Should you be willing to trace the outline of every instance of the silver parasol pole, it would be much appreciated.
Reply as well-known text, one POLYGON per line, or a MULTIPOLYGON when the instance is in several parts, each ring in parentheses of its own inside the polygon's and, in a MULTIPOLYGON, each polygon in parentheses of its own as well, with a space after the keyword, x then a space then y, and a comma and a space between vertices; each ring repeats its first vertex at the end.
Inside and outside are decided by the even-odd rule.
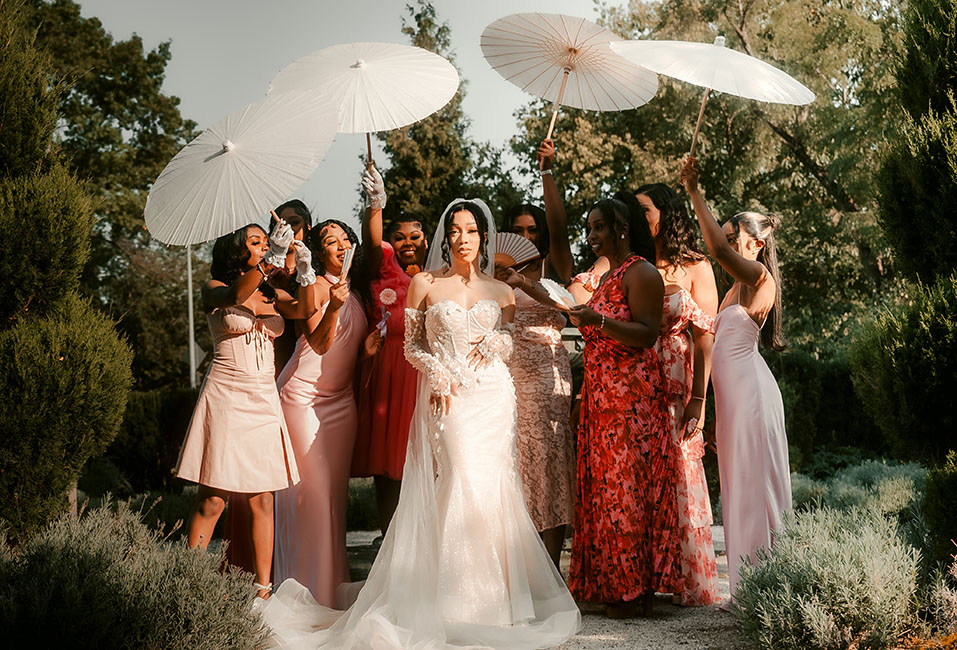
POLYGON ((192 280, 191 246, 187 245, 187 279, 188 335, 189 375, 191 388, 196 388, 196 367, 195 352, 194 327, 192 280))

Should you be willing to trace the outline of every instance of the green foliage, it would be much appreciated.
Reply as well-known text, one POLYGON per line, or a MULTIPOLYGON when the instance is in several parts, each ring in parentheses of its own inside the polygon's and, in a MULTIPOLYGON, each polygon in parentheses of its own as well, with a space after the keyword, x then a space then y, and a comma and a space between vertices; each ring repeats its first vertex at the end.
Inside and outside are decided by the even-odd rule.
POLYGON ((912 119, 917 120, 926 112, 943 113, 952 110, 952 94, 957 88, 957 0, 908 0, 903 17, 904 54, 897 73, 899 102, 912 119))
POLYGON ((892 648, 913 620, 913 597, 916 592, 919 554, 898 536, 895 524, 876 511, 855 509, 844 511, 821 508, 816 510, 785 512, 783 528, 776 535, 773 553, 762 555, 757 565, 743 565, 736 595, 735 613, 745 636, 763 648, 790 650, 861 648, 892 648))
POLYGON ((56 110, 60 89, 51 89, 51 81, 43 74, 49 64, 47 58, 28 46, 27 35, 22 30, 24 8, 21 2, 8 2, 0 13, 0 33, 8 36, 0 44, 1 59, 0 64, 0 176, 13 177, 34 171, 46 160, 56 122, 56 110))
POLYGON ((784 403, 792 468, 803 472, 818 473, 818 469, 808 468, 835 450, 855 448, 875 456, 882 451, 882 439, 873 435, 874 424, 854 391, 849 363, 842 354, 829 358, 818 358, 801 348, 792 348, 782 353, 766 353, 766 358, 781 390, 784 403))
POLYGON ((198 390, 187 388, 167 388, 144 392, 136 391, 130 393, 120 429, 115 439, 106 452, 107 457, 114 463, 135 491, 169 489, 173 480, 172 470, 176 462, 198 395, 198 390))
POLYGON ((913 276, 929 281, 936 277, 949 275, 957 268, 957 227, 954 220, 954 207, 957 203, 957 105, 952 92, 947 112, 926 114, 915 120, 906 122, 898 139, 885 158, 879 174, 881 189, 881 223, 888 241, 894 248, 902 268, 913 276))
POLYGON ((168 648, 237 649, 262 647, 266 632, 251 607, 255 593, 248 575, 233 571, 220 573, 223 554, 198 552, 180 544, 165 544, 160 534, 147 528, 128 506, 120 503, 115 513, 108 504, 80 516, 64 515, 13 553, 0 554, 0 572, 7 595, 0 604, 0 628, 5 629, 5 643, 12 647, 67 647, 72 648, 164 650, 168 648))
POLYGON ((373 478, 354 478, 349 481, 347 516, 347 530, 354 531, 375 530, 379 528, 377 513, 374 483, 373 478))
POLYGON ((5 369, 0 382, 0 452, 0 518, 10 522, 12 536, 19 541, 64 509, 68 490, 76 481, 87 459, 101 454, 116 434, 124 407, 130 379, 130 350, 118 338, 112 324, 90 306, 88 300, 69 294, 50 310, 48 315, 19 322, 13 328, 0 332, 0 365, 5 369))
POLYGON ((854 371, 853 380, 858 395, 898 458, 927 460, 933 462, 942 461, 948 450, 954 448, 954 432, 957 426, 953 409, 948 407, 957 389, 957 367, 952 361, 957 358, 957 275, 952 275, 929 287, 915 287, 910 304, 898 310, 882 310, 873 321, 865 325, 854 339, 849 354, 854 371))
POLYGON ((950 451, 944 463, 927 474, 924 508, 932 543, 932 551, 936 560, 950 564, 954 555, 957 554, 957 515, 957 452, 950 451))
POLYGON ((127 40, 114 40, 97 18, 83 18, 79 4, 70 0, 28 0, 19 39, 31 39, 42 54, 46 76, 65 89, 57 98, 61 129, 57 130, 57 147, 69 168, 85 182, 96 200, 96 223, 81 285, 83 292, 96 298, 95 304, 114 317, 135 350, 134 371, 137 388, 146 389, 181 383, 189 371, 183 358, 187 344, 185 263, 183 250, 157 245, 143 228, 142 216, 148 189, 170 159, 195 133, 195 123, 180 116, 178 98, 162 94, 165 68, 170 58, 169 41, 148 52, 136 34, 127 40))
POLYGON ((10 243, 0 255, 0 276, 6 279, 0 287, 0 320, 9 323, 32 314, 43 314, 76 286, 89 253, 89 234, 93 223, 92 202, 88 195, 67 170, 55 163, 49 170, 43 173, 32 173, 13 178, 0 178, 0 239, 10 243))
MULTIPOLYGON (((726 0, 699 2, 633 0, 625 8, 602 7, 603 23, 626 38, 645 37, 712 42, 716 34, 725 34, 729 46, 779 66, 816 92, 817 101, 806 107, 768 105, 718 93, 708 100, 698 151, 704 188, 717 216, 724 219, 744 209, 776 212, 784 216, 777 239, 783 279, 785 334, 796 347, 811 349, 826 358, 843 348, 848 331, 880 301, 896 302, 901 292, 876 221, 876 196, 873 173, 885 148, 884 133, 893 133, 897 123, 887 109, 893 101, 893 72, 901 47, 896 3, 771 2, 767 0, 743 3, 726 0)), ((661 76, 659 92, 652 102, 636 110, 598 114, 562 109, 557 128, 556 181, 564 185, 572 229, 580 233, 586 207, 614 190, 660 181, 676 186, 680 158, 687 153, 702 95, 700 88, 661 76)), ((516 154, 525 156, 546 131, 550 107, 536 101, 519 115, 524 135, 513 141, 516 154)))
MULTIPOLYGON (((382 173, 390 196, 383 216, 387 221, 401 215, 410 215, 420 220, 430 236, 444 207, 455 198, 481 198, 487 202, 496 221, 504 210, 524 200, 502 164, 502 150, 485 143, 476 143, 468 134, 469 121, 461 107, 466 85, 463 81, 458 92, 445 107, 425 119, 403 128, 378 135, 391 164, 382 173)), ((451 33, 448 23, 440 22, 433 5, 425 0, 417 0, 415 6, 407 5, 402 30, 414 45, 440 54, 453 62, 451 33)))

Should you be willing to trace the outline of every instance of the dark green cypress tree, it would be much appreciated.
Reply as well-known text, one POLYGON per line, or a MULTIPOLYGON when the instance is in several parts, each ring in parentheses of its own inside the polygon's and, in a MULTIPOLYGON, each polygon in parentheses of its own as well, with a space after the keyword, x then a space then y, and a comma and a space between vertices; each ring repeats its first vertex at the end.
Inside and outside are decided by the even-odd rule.
POLYGON ((88 458, 101 453, 117 433, 130 383, 131 352, 114 330, 114 325, 77 293, 81 271, 88 257, 94 202, 74 176, 62 165, 54 136, 58 98, 63 89, 49 78, 49 62, 33 48, 23 24, 23 4, 7 2, 0 5, 0 238, 4 242, 0 258, 0 395, 0 518, 8 524, 10 538, 19 542, 67 507, 67 494, 88 458))

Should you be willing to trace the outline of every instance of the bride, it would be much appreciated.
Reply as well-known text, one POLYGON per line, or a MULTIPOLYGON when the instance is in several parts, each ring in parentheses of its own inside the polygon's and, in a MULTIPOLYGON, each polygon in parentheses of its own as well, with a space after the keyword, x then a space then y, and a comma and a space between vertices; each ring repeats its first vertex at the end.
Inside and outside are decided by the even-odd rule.
POLYGON ((494 254, 494 224, 484 201, 459 199, 448 205, 439 222, 425 272, 415 275, 407 293, 405 355, 420 372, 416 409, 412 422, 398 508, 367 579, 351 608, 343 613, 318 606, 305 588, 292 580, 284 582, 264 607, 263 616, 279 646, 289 648, 449 649, 466 647, 502 650, 543 648, 561 644, 577 631, 581 616, 525 509, 516 456, 516 400, 507 364, 512 345, 510 330, 515 301, 510 287, 490 277, 494 254))

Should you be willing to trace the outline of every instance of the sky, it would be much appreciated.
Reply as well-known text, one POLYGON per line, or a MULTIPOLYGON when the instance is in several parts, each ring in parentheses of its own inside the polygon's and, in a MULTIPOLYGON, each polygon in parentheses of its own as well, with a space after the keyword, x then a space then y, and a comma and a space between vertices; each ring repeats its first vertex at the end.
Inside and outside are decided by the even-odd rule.
MULTIPOLYGON (((163 92, 181 98, 181 114, 197 122, 200 130, 214 125, 231 112, 264 97, 269 81, 290 62, 331 45, 361 41, 408 43, 408 38, 400 32, 407 0, 78 0, 84 17, 97 17, 116 40, 125 40, 136 32, 149 50, 166 40, 171 41, 171 59, 167 66, 163 92)), ((471 121, 470 136, 497 146, 504 145, 517 129, 514 111, 532 99, 492 70, 482 56, 479 43, 482 30, 488 24, 511 13, 528 12, 560 13, 596 20, 597 12, 595 0, 432 0, 439 19, 450 24, 454 58, 462 79, 468 83, 463 109, 471 121)), ((318 219, 335 217, 356 223, 354 216, 361 163, 358 157, 365 149, 364 134, 339 134, 317 171, 293 197, 302 198, 318 219)))

